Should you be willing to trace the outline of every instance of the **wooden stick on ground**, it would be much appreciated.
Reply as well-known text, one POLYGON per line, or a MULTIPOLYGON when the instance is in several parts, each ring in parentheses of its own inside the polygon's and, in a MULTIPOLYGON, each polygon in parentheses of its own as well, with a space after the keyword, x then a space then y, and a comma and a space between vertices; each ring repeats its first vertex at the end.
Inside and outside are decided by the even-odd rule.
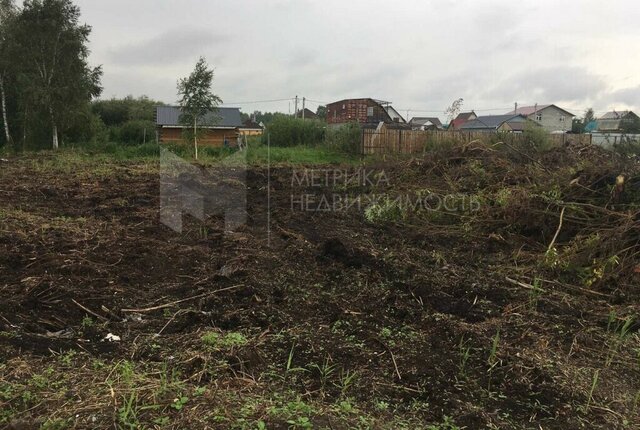
POLYGON ((71 301, 86 312, 94 316, 103 321, 109 321, 109 319, 91 310, 77 302, 75 299, 72 299, 71 301))
POLYGON ((559 223, 558 227, 552 240, 550 244, 549 245, 547 252, 551 251, 552 248, 553 250, 553 247, 561 230, 563 222, 563 218, 565 211, 566 207, 563 207, 560 214, 559 223))
POLYGON ((191 297, 175 301, 161 305, 150 307, 144 308, 140 308, 122 309, 121 312, 136 313, 143 313, 166 308, 182 303, 189 301, 214 295, 219 293, 236 289, 242 286, 242 284, 233 286, 213 291, 204 293, 191 297))

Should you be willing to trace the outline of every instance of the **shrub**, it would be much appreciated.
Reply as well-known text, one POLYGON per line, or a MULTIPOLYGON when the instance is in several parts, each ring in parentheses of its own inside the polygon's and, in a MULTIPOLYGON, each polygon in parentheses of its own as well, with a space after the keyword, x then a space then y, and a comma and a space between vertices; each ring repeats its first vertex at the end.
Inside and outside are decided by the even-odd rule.
POLYGON ((397 200, 393 200, 386 197, 384 201, 375 203, 365 209, 365 218, 369 223, 397 222, 406 217, 403 209, 397 200))
POLYGON ((323 141, 325 133, 325 124, 319 121, 311 120, 305 120, 288 117, 277 117, 267 127, 267 133, 263 134, 263 143, 266 143, 269 135, 271 146, 277 146, 286 147, 302 145, 316 145, 323 141))
POLYGON ((341 127, 333 128, 328 129, 326 133, 326 144, 336 150, 351 154, 359 154, 361 150, 362 131, 357 124, 348 124, 341 127))
POLYGON ((531 149, 539 151, 544 151, 550 149, 552 145, 552 142, 550 138, 548 133, 541 127, 531 123, 532 122, 527 122, 524 129, 523 134, 525 139, 525 143, 526 149, 531 149))
POLYGON ((110 140, 130 144, 141 144, 145 142, 150 142, 155 140, 155 124, 153 121, 139 120, 130 120, 119 126, 112 126, 110 129, 110 140))

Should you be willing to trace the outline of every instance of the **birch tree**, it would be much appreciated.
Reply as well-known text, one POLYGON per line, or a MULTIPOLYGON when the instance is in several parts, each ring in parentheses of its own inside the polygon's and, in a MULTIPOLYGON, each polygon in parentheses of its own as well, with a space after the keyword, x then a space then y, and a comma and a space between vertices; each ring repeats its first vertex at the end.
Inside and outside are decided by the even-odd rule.
POLYGON ((11 139, 7 108, 6 84, 10 62, 9 56, 10 26, 15 16, 15 8, 12 0, 0 0, 0 109, 2 112, 2 117, 5 140, 7 145, 11 144, 11 139))
POLYGON ((22 10, 17 16, 15 22, 15 58, 19 59, 18 85, 21 89, 21 98, 28 100, 47 115, 50 123, 53 150, 58 148, 59 125, 66 123, 69 116, 74 115, 93 98, 101 93, 100 80, 102 73, 101 67, 90 68, 88 64, 88 40, 91 30, 90 26, 80 24, 80 9, 69 0, 26 0, 22 10))
POLYGON ((452 120, 456 118, 458 114, 459 114, 463 104, 464 100, 463 98, 459 98, 454 101, 444 112, 448 119, 448 123, 451 123, 452 120))
POLYGON ((222 103, 222 100, 212 92, 212 86, 214 75, 213 68, 211 70, 202 56, 196 64, 195 68, 188 78, 179 79, 177 87, 180 99, 179 104, 182 110, 180 121, 183 124, 193 128, 193 134, 195 154, 195 159, 198 160, 198 143, 197 138, 199 121, 201 122, 206 118, 207 114, 215 112, 218 105, 222 103))

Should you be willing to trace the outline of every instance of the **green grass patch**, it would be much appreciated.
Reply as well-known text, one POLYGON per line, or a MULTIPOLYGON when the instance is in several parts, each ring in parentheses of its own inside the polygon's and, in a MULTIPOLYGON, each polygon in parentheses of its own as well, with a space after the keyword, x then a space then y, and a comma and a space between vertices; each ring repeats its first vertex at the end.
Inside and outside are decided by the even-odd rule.
POLYGON ((240 347, 246 345, 248 342, 247 338, 242 334, 237 332, 231 332, 224 334, 212 331, 204 334, 201 339, 205 346, 215 349, 228 349, 236 347, 240 347))

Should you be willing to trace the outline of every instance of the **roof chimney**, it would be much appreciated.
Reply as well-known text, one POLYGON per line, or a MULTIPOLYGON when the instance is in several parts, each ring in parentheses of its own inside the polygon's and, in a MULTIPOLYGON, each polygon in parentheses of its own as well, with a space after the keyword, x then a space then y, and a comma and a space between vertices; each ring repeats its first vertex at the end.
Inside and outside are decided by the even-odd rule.
POLYGON ((515 101, 515 107, 514 112, 517 116, 518 105, 517 101, 516 103, 515 101))

